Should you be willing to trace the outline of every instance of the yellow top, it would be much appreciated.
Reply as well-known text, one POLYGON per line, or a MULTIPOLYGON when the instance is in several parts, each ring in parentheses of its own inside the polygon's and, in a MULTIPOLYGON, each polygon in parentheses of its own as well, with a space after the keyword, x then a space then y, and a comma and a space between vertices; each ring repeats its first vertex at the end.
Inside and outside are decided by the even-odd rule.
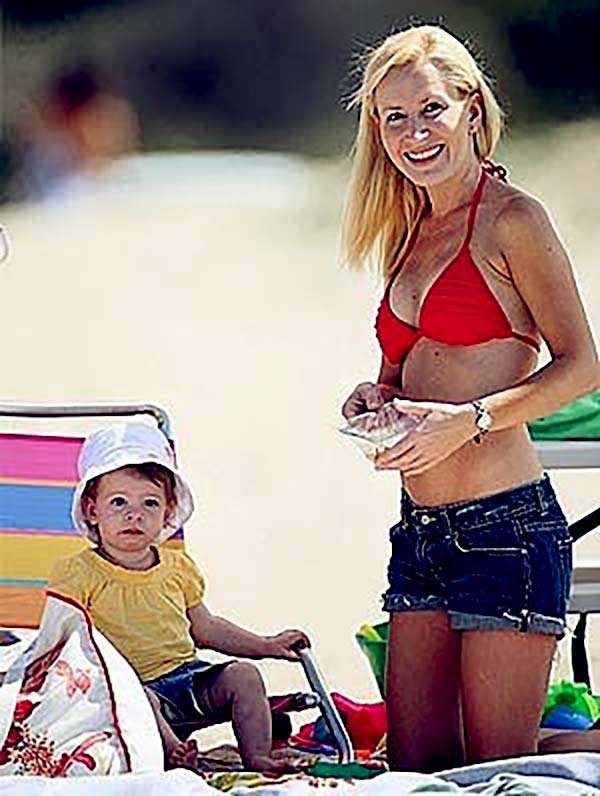
POLYGON ((148 681, 168 672, 184 663, 195 659, 195 649, 186 610, 202 601, 205 588, 204 578, 191 558, 182 551, 157 547, 159 563, 147 570, 129 570, 113 564, 101 557, 91 548, 69 558, 58 561, 51 571, 48 588, 74 598, 88 610, 94 624, 112 643, 133 667, 142 681, 148 681))

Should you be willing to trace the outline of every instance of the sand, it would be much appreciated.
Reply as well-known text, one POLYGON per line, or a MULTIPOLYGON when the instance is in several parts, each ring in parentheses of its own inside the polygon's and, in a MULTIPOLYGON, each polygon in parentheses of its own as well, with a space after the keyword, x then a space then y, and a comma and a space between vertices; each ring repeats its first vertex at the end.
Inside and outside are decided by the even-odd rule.
MULTIPOLYGON (((378 353, 372 327, 379 286, 370 277, 341 270, 338 257, 338 231, 347 165, 268 156, 214 154, 149 158, 121 166, 97 185, 42 205, 5 207, 0 215, 12 234, 14 250, 10 264, 0 267, 0 337, 2 341, 2 400, 30 402, 151 401, 166 408, 173 419, 181 463, 197 494, 198 511, 187 528, 190 549, 207 575, 209 608, 259 632, 272 633, 289 626, 303 627, 311 638, 329 685, 357 699, 377 699, 375 682, 352 636, 362 623, 381 621, 379 596, 384 588, 388 529, 397 515, 398 479, 394 474, 376 473, 353 445, 338 433, 340 403, 357 381, 375 377, 378 353)), ((596 333, 600 324, 600 281, 596 195, 598 163, 589 157, 599 131, 590 121, 505 146, 502 154, 515 179, 541 198, 551 210, 576 265, 577 277, 596 333)), ((600 474, 591 471, 558 473, 555 481, 570 518, 598 505, 600 474)), ((271 661, 263 666, 272 693, 305 686, 299 666, 271 661)), ((592 535, 577 545, 577 560, 600 558, 600 541, 592 535)), ((600 626, 593 622, 591 649, 600 688, 600 626)), ((90 426, 56 424, 52 428, 75 433, 90 426)), ((1 429, 23 428, 23 423, 1 420, 1 429)), ((567 672, 564 652, 558 670, 567 672)))

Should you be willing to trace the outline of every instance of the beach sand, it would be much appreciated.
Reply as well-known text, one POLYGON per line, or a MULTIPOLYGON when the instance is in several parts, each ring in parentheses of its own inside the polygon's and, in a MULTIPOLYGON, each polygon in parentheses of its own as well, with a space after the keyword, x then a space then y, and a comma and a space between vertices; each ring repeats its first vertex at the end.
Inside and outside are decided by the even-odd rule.
MULTIPOLYGON (((341 402, 356 382, 375 377, 379 359, 373 324, 379 287, 369 275, 344 272, 338 261, 338 231, 347 165, 282 158, 237 158, 223 155, 147 160, 116 172, 118 176, 79 197, 66 196, 51 204, 3 208, 2 220, 11 232, 14 250, 10 264, 0 267, 0 334, 2 341, 2 401, 36 402, 152 401, 166 408, 173 419, 181 464, 197 494, 197 511, 187 527, 188 546, 206 574, 210 609, 265 634, 295 625, 308 631, 329 686, 359 700, 379 698, 368 665, 352 637, 362 623, 382 621, 379 597, 384 588, 389 526, 397 520, 398 478, 393 474, 375 473, 359 451, 339 433, 341 402)), ((505 147, 502 154, 515 180, 546 202, 573 257, 579 282, 596 334, 600 327, 600 279, 596 190, 598 165, 580 155, 597 140, 598 126, 584 122, 505 147)), ((568 515, 574 519, 598 504, 600 472, 558 472, 555 481, 568 515)), ((301 689, 306 686, 300 667, 282 662, 263 664, 270 692, 301 689)), ((577 560, 600 559, 600 537, 591 535, 576 546, 577 560)), ((591 621, 590 650, 600 690, 600 622, 591 621)), ((39 423, 27 426, 76 433, 91 426, 39 423)), ((557 672, 568 674, 567 651, 561 652, 557 672)), ((1 421, 3 430, 22 429, 23 422, 1 421)))

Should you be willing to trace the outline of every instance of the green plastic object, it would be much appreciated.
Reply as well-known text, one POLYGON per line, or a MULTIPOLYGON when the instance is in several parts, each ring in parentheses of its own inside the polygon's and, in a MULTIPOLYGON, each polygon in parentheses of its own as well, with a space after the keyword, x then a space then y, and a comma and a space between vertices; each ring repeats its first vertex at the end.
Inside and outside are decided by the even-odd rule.
POLYGON ((596 390, 564 406, 552 414, 529 423, 530 436, 534 440, 600 440, 600 390, 596 390))
POLYGON ((558 705, 564 705, 579 713, 595 722, 600 716, 600 708, 596 698, 591 694, 587 685, 579 683, 574 683, 567 680, 562 680, 550 686, 544 707, 543 714, 544 718, 549 713, 558 705))
POLYGON ((313 776, 343 779, 354 779, 359 780, 370 779, 381 774, 386 770, 382 767, 367 766, 357 762, 341 764, 321 761, 316 763, 308 768, 308 773, 313 776))
POLYGON ((376 679, 381 696, 384 697, 385 681, 385 669, 387 650, 387 644, 389 628, 388 622, 384 622, 372 626, 367 624, 362 625, 355 637, 359 646, 368 659, 376 679))

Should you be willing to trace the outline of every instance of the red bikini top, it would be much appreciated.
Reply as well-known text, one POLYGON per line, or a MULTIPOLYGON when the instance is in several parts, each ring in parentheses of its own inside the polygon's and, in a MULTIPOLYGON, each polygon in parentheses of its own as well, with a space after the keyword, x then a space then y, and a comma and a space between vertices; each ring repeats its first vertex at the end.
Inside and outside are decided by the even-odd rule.
POLYGON ((418 340, 424 338, 452 345, 475 345, 497 339, 513 337, 539 350, 541 345, 533 338, 514 331, 507 316, 474 262, 469 247, 476 212, 486 179, 487 172, 483 171, 470 206, 466 236, 456 257, 445 267, 429 289, 421 306, 417 326, 413 326, 397 317, 392 310, 389 299, 391 288, 403 264, 416 242, 418 231, 418 223, 413 231, 402 256, 390 278, 377 314, 375 328, 384 357, 393 364, 399 364, 418 340))

